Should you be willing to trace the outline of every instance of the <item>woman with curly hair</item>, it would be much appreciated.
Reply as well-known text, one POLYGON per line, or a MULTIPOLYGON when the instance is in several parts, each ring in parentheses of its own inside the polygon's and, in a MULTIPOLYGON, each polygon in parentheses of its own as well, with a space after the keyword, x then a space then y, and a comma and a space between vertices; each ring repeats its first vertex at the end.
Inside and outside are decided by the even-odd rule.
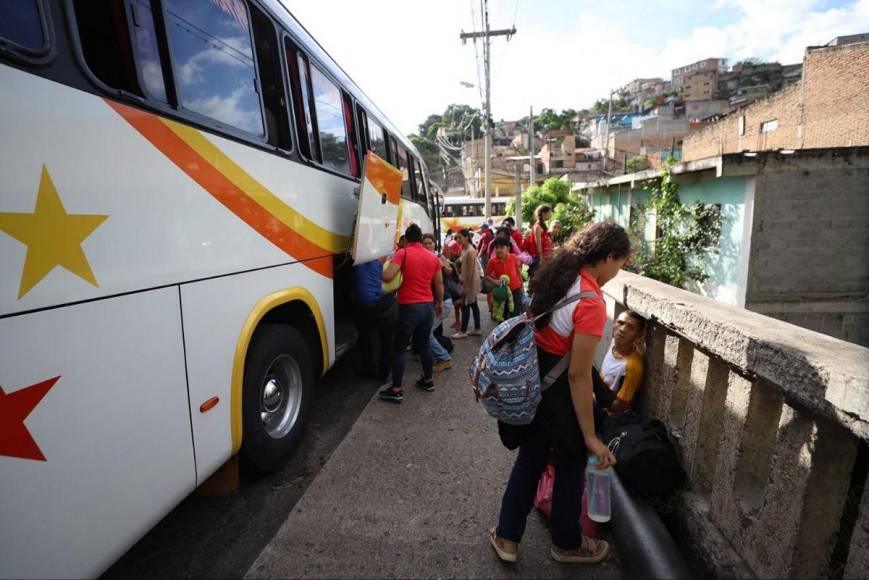
POLYGON ((489 541, 502 560, 515 563, 528 514, 532 506, 538 481, 552 453, 556 464, 551 513, 552 545, 550 555, 556 561, 570 563, 592 563, 601 561, 608 555, 609 547, 607 542, 586 537, 580 532, 580 508, 585 464, 589 454, 596 455, 599 468, 615 464, 615 458, 596 434, 593 407, 592 365, 595 349, 604 332, 606 309, 600 287, 614 277, 630 257, 630 242, 624 229, 612 223, 590 224, 575 234, 542 265, 531 283, 532 296, 531 313, 545 313, 564 298, 582 293, 593 293, 593 297, 584 298, 561 307, 537 320, 535 334, 541 376, 545 376, 564 356, 570 354, 569 367, 544 394, 531 425, 515 426, 499 423, 499 434, 506 448, 519 450, 503 496, 498 527, 489 531, 489 541))

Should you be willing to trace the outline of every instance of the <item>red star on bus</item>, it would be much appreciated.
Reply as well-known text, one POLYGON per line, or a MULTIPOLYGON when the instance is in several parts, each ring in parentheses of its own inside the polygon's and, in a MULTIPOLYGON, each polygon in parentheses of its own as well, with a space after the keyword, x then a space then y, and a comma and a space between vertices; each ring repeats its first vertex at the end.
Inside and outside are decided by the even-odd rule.
POLYGON ((23 422, 27 417, 59 379, 60 375, 18 390, 7 395, 0 386, 0 456, 5 456, 42 461, 47 460, 23 422))

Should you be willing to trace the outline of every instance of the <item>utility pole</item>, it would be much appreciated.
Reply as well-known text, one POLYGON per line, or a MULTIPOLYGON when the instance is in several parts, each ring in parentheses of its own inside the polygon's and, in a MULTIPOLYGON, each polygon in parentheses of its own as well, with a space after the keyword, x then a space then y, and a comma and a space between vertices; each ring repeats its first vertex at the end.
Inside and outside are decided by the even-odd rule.
POLYGON ((483 39, 484 66, 485 72, 484 121, 483 125, 484 139, 484 163, 485 179, 484 183, 485 207, 485 219, 491 218, 491 165, 492 127, 490 123, 491 115, 490 68, 490 38, 494 36, 506 36, 508 41, 516 31, 515 27, 510 29, 490 30, 488 16, 488 0, 483 0, 483 32, 478 32, 460 33, 460 38, 465 45, 467 39, 472 39, 475 43, 478 38, 483 39))
MULTIPOLYGON (((529 145, 529 187, 535 185, 536 162, 535 155, 534 119, 533 112, 533 105, 529 109, 528 141, 529 145)), ((522 204, 521 195, 517 195, 515 203, 516 210, 515 221, 517 230, 521 232, 522 222, 522 204)))
POLYGON ((603 161, 603 173, 607 175, 607 166, 609 143, 610 125, 611 121, 612 105, 612 99, 613 91, 611 90, 609 94, 609 99, 606 126, 603 161))
POLYGON ((529 153, 530 157, 529 172, 529 187, 535 185, 535 178, 536 166, 535 159, 534 126, 533 105, 529 112, 529 153))

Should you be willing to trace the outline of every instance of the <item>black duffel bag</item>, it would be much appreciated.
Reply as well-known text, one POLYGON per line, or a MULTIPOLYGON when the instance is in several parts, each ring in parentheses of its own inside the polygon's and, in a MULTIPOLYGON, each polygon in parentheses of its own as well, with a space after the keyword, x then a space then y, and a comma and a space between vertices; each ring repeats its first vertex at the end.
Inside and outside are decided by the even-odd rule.
POLYGON ((685 475, 676 450, 664 424, 658 420, 632 414, 624 414, 605 417, 603 422, 600 439, 607 444, 617 459, 615 469, 621 481, 632 495, 644 497, 663 497, 678 489, 684 481, 685 475))

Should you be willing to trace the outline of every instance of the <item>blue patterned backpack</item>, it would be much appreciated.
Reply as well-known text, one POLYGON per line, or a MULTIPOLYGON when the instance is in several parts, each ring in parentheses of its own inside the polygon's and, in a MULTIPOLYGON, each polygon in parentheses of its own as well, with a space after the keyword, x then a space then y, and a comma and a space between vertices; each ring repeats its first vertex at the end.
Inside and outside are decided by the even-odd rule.
POLYGON ((522 315, 505 321, 496 326, 483 343, 469 370, 476 399, 482 403, 487 412, 499 421, 513 425, 526 425, 532 422, 543 392, 556 381, 569 365, 569 354, 565 355, 541 381, 539 371, 536 344, 534 338, 534 324, 537 319, 564 306, 583 298, 592 298, 598 295, 593 292, 584 292, 564 298, 549 310, 536 316, 522 315))

